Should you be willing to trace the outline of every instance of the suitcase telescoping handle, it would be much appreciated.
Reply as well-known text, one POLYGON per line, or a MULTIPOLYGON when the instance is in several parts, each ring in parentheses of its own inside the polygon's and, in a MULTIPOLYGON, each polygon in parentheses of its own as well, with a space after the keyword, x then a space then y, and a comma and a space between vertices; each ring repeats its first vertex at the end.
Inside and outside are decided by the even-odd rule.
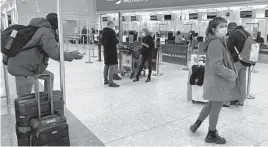
POLYGON ((51 110, 51 114, 54 114, 54 110, 53 99, 52 87, 51 76, 47 74, 40 74, 35 76, 34 77, 35 85, 34 83, 35 92, 35 96, 37 101, 38 107, 38 117, 41 118, 41 109, 40 94, 39 83, 39 79, 44 79, 47 83, 47 87, 44 88, 47 88, 48 96, 48 98, 50 102, 51 108, 50 106, 51 110))

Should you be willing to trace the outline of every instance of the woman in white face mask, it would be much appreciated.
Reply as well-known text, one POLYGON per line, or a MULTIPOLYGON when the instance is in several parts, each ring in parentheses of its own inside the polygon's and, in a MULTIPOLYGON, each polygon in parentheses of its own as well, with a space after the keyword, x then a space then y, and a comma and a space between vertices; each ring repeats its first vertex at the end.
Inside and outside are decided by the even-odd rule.
POLYGON ((208 143, 225 144, 226 142, 225 138, 220 137, 216 129, 217 124, 220 112, 225 101, 238 100, 243 98, 235 95, 235 91, 239 92, 235 87, 237 83, 237 79, 238 75, 232 59, 231 55, 229 51, 226 47, 225 41, 223 37, 227 34, 227 21, 221 17, 217 17, 209 22, 206 34, 206 39, 201 49, 206 53, 206 60, 204 80, 203 89, 203 98, 209 101, 203 108, 197 120, 190 128, 191 131, 194 132, 198 129, 204 120, 209 116, 209 130, 205 140, 208 143))

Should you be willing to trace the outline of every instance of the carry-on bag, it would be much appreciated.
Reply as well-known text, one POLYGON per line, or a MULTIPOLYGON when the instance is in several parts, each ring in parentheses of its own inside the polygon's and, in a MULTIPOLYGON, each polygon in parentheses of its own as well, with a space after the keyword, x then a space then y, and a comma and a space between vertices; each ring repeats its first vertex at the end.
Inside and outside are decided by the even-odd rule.
MULTIPOLYGON (((16 122, 18 126, 22 127, 26 127, 30 125, 30 122, 32 118, 37 118, 38 116, 38 109, 35 93, 31 93, 33 94, 27 94, 15 99, 14 104, 15 108, 15 112, 16 122)), ((53 100, 54 106, 54 113, 58 114, 62 114, 63 112, 64 103, 61 91, 53 91, 53 96, 54 102, 53 100)), ((42 115, 44 116, 50 114, 50 106, 47 92, 40 92, 40 96, 42 115)))
MULTIPOLYGON (((33 118, 37 118, 38 116, 38 108, 37 103, 34 92, 33 94, 27 94, 15 99, 14 104, 15 108, 16 126, 15 124, 17 138, 18 146, 29 146, 30 144, 30 137, 31 131, 30 122, 33 118)), ((64 101, 63 102, 62 92, 60 91, 53 91, 54 114, 58 114, 63 115, 64 101)), ((50 114, 50 106, 49 102, 48 93, 46 92, 40 92, 41 108, 42 112, 42 116, 45 116, 50 114)), ((48 91, 48 88, 44 88, 48 91)))
POLYGON ((30 124, 31 128, 30 143, 31 146, 70 146, 69 134, 68 127, 65 116, 57 114, 54 113, 54 105, 53 100, 54 102, 53 94, 51 86, 51 80, 50 75, 38 75, 33 78, 35 78, 35 82, 34 86, 35 90, 35 96, 37 101, 38 111, 38 118, 35 118, 31 120, 30 124), (41 105, 39 89, 39 83, 38 79, 41 77, 46 78, 44 79, 48 81, 48 96, 50 103, 50 113, 52 114, 42 117, 41 110, 42 109, 41 105))

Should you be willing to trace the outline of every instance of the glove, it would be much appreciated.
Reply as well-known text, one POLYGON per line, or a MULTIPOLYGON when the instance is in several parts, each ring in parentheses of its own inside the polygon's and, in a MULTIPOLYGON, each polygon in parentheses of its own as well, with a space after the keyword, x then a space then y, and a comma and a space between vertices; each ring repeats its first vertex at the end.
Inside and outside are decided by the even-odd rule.
POLYGON ((74 59, 78 60, 82 59, 84 55, 82 54, 78 51, 74 51, 70 52, 70 53, 74 59))

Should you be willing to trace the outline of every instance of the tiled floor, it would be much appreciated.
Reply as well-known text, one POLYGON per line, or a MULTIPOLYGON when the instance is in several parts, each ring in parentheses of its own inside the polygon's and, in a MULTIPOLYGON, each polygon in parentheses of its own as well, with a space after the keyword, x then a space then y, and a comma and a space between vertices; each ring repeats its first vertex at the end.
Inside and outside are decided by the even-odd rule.
MULTIPOLYGON (((119 88, 109 88, 103 85, 102 70, 103 72, 103 63, 96 61, 97 58, 90 59, 95 63, 89 64, 84 63, 89 60, 87 54, 83 60, 70 63, 66 62, 66 80, 67 108, 92 132, 107 146, 155 146, 159 145, 164 146, 172 145, 176 146, 183 145, 208 145, 204 141, 208 126, 208 121, 206 120, 199 130, 194 134, 189 131, 190 124, 194 122, 203 105, 201 104, 193 104, 187 101, 186 95, 187 89, 187 71, 182 70, 183 66, 173 65, 165 63, 161 67, 162 77, 153 77, 151 83, 145 83, 145 78, 141 78, 140 82, 134 83, 126 76, 121 81, 117 82, 122 86, 119 88)), ((256 96, 256 100, 247 100, 244 107, 239 107, 223 108, 218 126, 218 130, 227 140, 227 145, 237 146, 248 145, 253 145, 268 146, 268 121, 267 117, 268 105, 268 101, 267 97, 268 91, 268 87, 264 81, 268 81, 268 64, 259 63, 257 66, 258 73, 253 74, 252 81, 252 91, 256 96)), ((55 86, 57 90, 60 87, 59 74, 59 63, 50 60, 49 70, 53 71, 55 75, 55 86)))

